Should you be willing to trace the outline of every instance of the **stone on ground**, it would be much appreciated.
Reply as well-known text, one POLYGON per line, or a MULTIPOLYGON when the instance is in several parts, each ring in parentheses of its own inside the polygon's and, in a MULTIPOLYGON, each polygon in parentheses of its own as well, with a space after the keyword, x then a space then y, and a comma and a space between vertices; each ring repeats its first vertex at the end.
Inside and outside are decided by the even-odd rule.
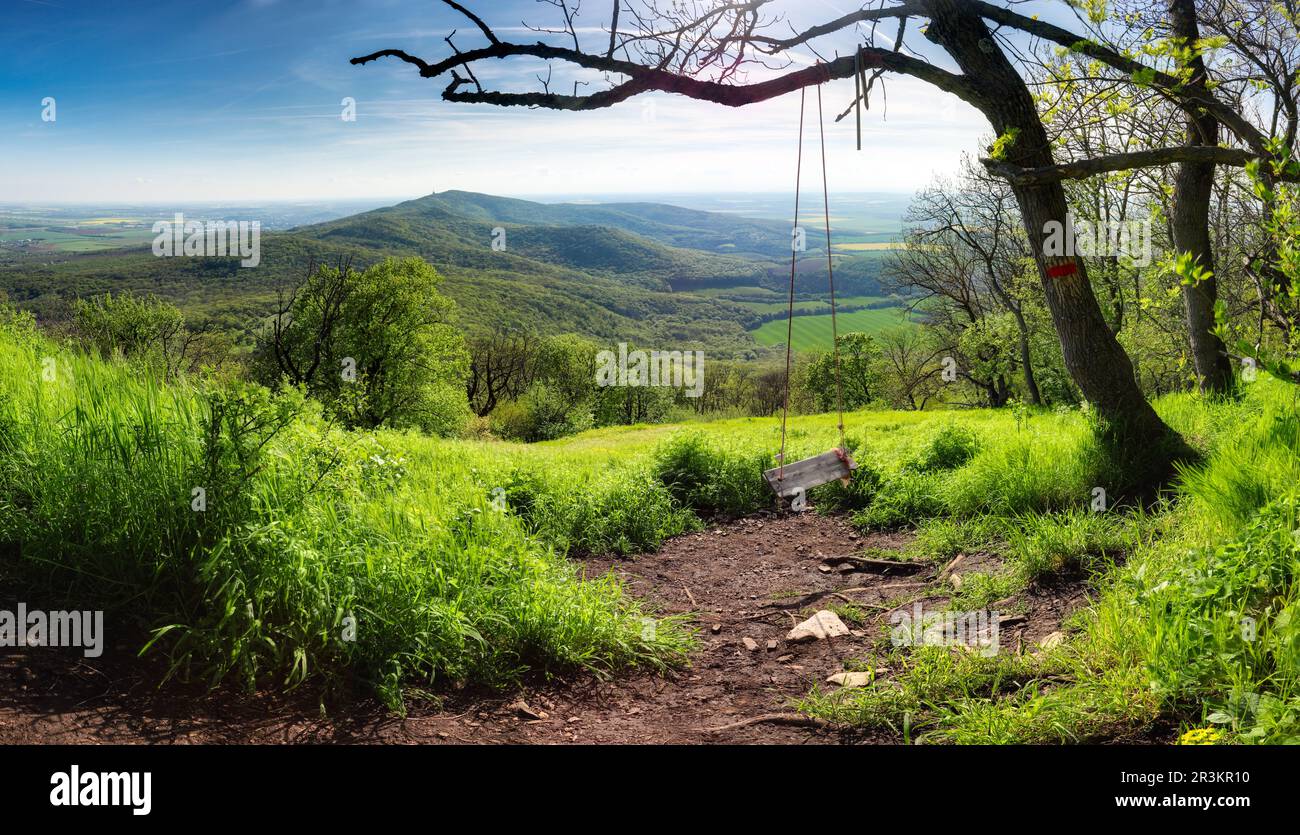
POLYGON ((828 610, 820 610, 810 618, 794 627, 787 635, 787 640, 797 642, 839 637, 850 634, 850 630, 837 615, 828 610))

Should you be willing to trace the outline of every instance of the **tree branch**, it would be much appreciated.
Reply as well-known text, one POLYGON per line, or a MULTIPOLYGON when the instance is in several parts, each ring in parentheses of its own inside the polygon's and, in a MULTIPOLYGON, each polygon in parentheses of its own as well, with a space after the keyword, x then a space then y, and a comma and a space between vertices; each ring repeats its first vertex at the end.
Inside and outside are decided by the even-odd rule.
MULTIPOLYGON (((540 43, 522 44, 500 42, 491 46, 454 55, 436 64, 430 65, 399 50, 385 50, 350 60, 356 66, 384 57, 396 57, 420 67, 420 75, 431 79, 457 67, 486 59, 525 56, 569 62, 581 67, 627 75, 630 79, 607 90, 584 96, 573 96, 545 93, 459 92, 463 80, 453 80, 441 96, 447 101, 493 104, 503 106, 537 106, 563 110, 591 110, 610 106, 642 93, 652 91, 678 93, 696 99, 736 107, 770 99, 798 89, 852 76, 854 72, 854 58, 848 56, 788 73, 763 82, 736 85, 698 79, 628 61, 540 43)), ((968 79, 902 53, 865 46, 862 51, 863 67, 879 68, 914 76, 975 104, 979 94, 968 79)))
POLYGON ((463 14, 481 30, 491 43, 496 44, 501 42, 498 39, 488 26, 479 17, 459 3, 452 0, 443 0, 447 5, 463 14))
POLYGON ((981 16, 998 24, 1025 32, 1100 61, 1131 76, 1139 74, 1149 80, 1151 85, 1171 94, 1183 107, 1192 102, 1210 112, 1260 155, 1269 156, 1266 137, 1240 114, 1209 94, 1203 94, 1174 76, 1153 69, 1102 44, 1045 21, 1025 16, 1006 8, 997 6, 981 0, 970 0, 981 16))
MULTIPOLYGON (((1210 163, 1240 167, 1257 158, 1256 154, 1246 150, 1209 146, 1180 146, 1114 154, 1050 166, 1023 168, 1003 161, 983 158, 979 161, 992 173, 1004 178, 1014 185, 1038 185, 1059 180, 1080 179, 1102 173, 1149 167, 1175 163, 1210 163)), ((1289 172, 1278 178, 1293 181, 1300 181, 1300 176, 1289 172)))

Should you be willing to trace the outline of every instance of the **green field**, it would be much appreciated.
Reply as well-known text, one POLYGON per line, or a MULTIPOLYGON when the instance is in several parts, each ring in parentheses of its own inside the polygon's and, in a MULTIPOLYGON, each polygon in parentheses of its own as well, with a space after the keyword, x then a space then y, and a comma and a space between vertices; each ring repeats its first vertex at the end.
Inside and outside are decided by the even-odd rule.
MULTIPOLYGON (((739 304, 760 314, 776 313, 785 311, 788 307, 788 301, 769 302, 734 300, 739 304)), ((863 306, 886 301, 888 297, 878 296, 848 296, 836 298, 837 308, 841 310, 854 306, 863 306)), ((819 310, 829 314, 830 310, 829 300, 821 299, 796 300, 794 307, 798 311, 809 310, 819 310)))
MULTIPOLYGON (((908 324, 910 319, 901 307, 862 310, 840 314, 836 317, 839 333, 860 332, 875 334, 890 328, 908 324)), ((798 351, 830 349, 832 342, 832 317, 828 315, 795 316, 793 323, 793 348, 798 351)), ((787 323, 784 318, 765 323, 752 332, 756 341, 765 346, 784 344, 787 337, 787 323)))
POLYGON ((36 243, 23 248, 36 250, 43 248, 56 252, 78 253, 103 251, 141 245, 150 241, 155 237, 149 228, 116 228, 112 225, 104 224, 91 235, 43 227, 19 227, 0 229, 0 246, 7 245, 13 246, 19 241, 30 240, 36 243))

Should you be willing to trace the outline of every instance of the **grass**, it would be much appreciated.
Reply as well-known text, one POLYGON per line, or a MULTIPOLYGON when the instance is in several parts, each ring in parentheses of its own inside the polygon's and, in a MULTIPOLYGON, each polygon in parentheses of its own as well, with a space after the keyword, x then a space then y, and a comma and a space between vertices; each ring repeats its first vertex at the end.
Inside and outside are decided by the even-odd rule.
POLYGON ((105 609, 108 630, 166 658, 172 675, 290 689, 309 683, 323 692, 373 691, 399 711, 408 688, 458 681, 501 686, 523 675, 586 669, 603 675, 633 666, 659 668, 682 661, 689 638, 675 620, 645 629, 648 614, 612 580, 583 581, 562 551, 569 546, 642 548, 693 525, 695 517, 673 502, 665 486, 636 471, 593 467, 536 491, 530 513, 499 512, 491 488, 503 484, 521 502, 528 477, 509 479, 523 457, 502 456, 490 445, 444 444, 417 436, 346 434, 327 426, 302 400, 218 381, 162 386, 127 365, 88 359, 11 328, 0 333, 0 541, 5 579, 36 606, 105 609), (565 501, 579 483, 582 501, 565 501))
MULTIPOLYGON (((875 334, 885 330, 907 324, 910 320, 902 308, 893 307, 861 310, 837 315, 837 325, 840 333, 859 332, 875 334)), ((797 315, 793 321, 793 334, 791 338, 796 351, 818 350, 829 350, 831 346, 832 317, 828 315, 797 315)), ((758 343, 765 346, 784 344, 787 339, 787 321, 783 318, 765 323, 751 332, 758 343)))
MULTIPOLYGON (((172 675, 255 686, 374 692, 399 711, 410 693, 452 682, 505 687, 524 676, 662 668, 685 662, 691 635, 677 619, 658 620, 611 579, 583 580, 569 554, 640 551, 701 525, 710 514, 745 514, 770 502, 760 477, 781 442, 778 419, 740 418, 677 426, 617 427, 535 445, 441 440, 403 432, 346 433, 328 425, 303 398, 217 379, 162 386, 128 365, 91 359, 60 348, 21 324, 9 323, 0 333, 0 569, 32 606, 106 609, 108 629, 166 660, 172 675)), ((942 742, 1067 742, 1139 734, 1160 720, 1222 728, 1234 741, 1300 741, 1300 535, 1300 416, 1294 388, 1262 378, 1237 402, 1215 402, 1188 393, 1161 398, 1156 409, 1203 454, 1154 505, 1114 504, 1094 513, 1092 500, 1113 476, 1087 415, 1078 411, 855 412, 845 417, 858 470, 849 488, 830 484, 812 496, 819 509, 850 513, 863 528, 915 528, 907 558, 938 560, 980 550, 1000 557, 996 573, 967 572, 951 606, 976 610, 1058 577, 1091 578, 1095 600, 1070 623, 1071 639, 1048 651, 984 656, 935 648, 893 649, 854 665, 895 670, 866 689, 809 695, 801 709, 838 721, 894 729, 909 739, 942 742)), ((823 452, 838 440, 834 414, 792 418, 789 435, 791 459, 823 452)))
MULTIPOLYGON (((1092 575, 1097 599, 1070 621, 1075 637, 1056 648, 1023 654, 1003 652, 991 658, 934 646, 895 655, 899 676, 858 691, 812 694, 800 707, 814 715, 871 727, 905 728, 909 737, 934 743, 1060 743, 1129 737, 1173 718, 1184 732, 1217 727, 1230 742, 1300 743, 1300 495, 1300 416, 1294 387, 1263 379, 1249 387, 1241 402, 1213 402, 1189 394, 1165 397, 1156 408, 1205 455, 1201 463, 1184 467, 1174 491, 1153 507, 1090 513, 1077 500, 1090 472, 1104 472, 1086 435, 1057 431, 1029 446, 1018 436, 996 439, 932 490, 942 508, 924 507, 911 557, 947 558, 971 550, 993 551, 1004 559, 1001 572, 967 575, 951 606, 960 610, 984 608, 1024 587, 1065 575, 1092 575)), ((887 475, 881 493, 897 506, 917 491, 905 463, 887 475)))
MULTIPOLYGON (((776 313, 784 313, 788 308, 788 298, 775 301, 752 301, 738 296, 733 301, 759 314, 776 313)), ((887 302, 889 297, 879 296, 837 296, 836 301, 837 309, 843 310, 853 306, 863 306, 887 302)), ((831 313, 828 299, 805 299, 796 301, 794 306, 797 311, 817 311, 827 314, 831 313)))

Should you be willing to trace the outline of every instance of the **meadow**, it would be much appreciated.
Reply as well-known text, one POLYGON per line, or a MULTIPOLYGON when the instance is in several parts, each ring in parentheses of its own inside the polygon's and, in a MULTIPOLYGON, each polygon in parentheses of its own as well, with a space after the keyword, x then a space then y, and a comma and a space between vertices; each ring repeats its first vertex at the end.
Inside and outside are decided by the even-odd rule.
MULTIPOLYGON (((830 350, 832 343, 832 318, 829 313, 796 316, 791 327, 783 318, 767 322, 751 332, 758 343, 767 346, 784 344, 787 339, 787 329, 792 327, 791 340, 795 351, 830 350)), ((836 324, 840 333, 860 332, 874 335, 887 329, 907 325, 912 320, 901 306, 860 310, 837 314, 836 324)))
MULTIPOLYGON (((105 608, 110 629, 166 662, 167 675, 209 682, 340 694, 375 693, 398 712, 413 697, 459 683, 507 688, 527 678, 587 671, 603 676, 689 665, 693 638, 684 620, 657 617, 611 578, 584 578, 574 555, 643 552, 716 516, 742 515, 772 504, 760 477, 779 445, 779 420, 766 417, 603 429, 533 446, 481 440, 442 440, 405 432, 344 432, 301 396, 213 378, 162 384, 124 363, 88 358, 48 340, 20 318, 0 327, 0 538, 4 584, 45 607, 105 608)), ((812 692, 799 708, 838 723, 891 729, 904 738, 954 742, 1057 742, 1106 738, 1169 720, 1238 741, 1282 741, 1300 738, 1300 619, 1298 615, 1300 434, 1295 388, 1261 377, 1239 402, 1213 402, 1185 393, 1158 400, 1159 412, 1201 452, 1165 495, 1140 501, 1113 488, 1106 513, 1090 512, 1095 487, 1118 484, 1085 411, 1012 409, 930 413, 860 412, 847 416, 849 442, 861 466, 848 489, 832 484, 811 496, 819 511, 845 513, 863 530, 914 528, 908 559, 941 560, 974 548, 1000 553, 1005 567, 997 576, 972 577, 951 605, 970 609, 1066 572, 1087 573, 1095 599, 1071 623, 1072 638, 1047 652, 983 656, 947 649, 915 649, 895 682, 844 693, 812 692)), ((836 439, 833 415, 809 415, 791 420, 791 457, 825 451, 836 439)))

